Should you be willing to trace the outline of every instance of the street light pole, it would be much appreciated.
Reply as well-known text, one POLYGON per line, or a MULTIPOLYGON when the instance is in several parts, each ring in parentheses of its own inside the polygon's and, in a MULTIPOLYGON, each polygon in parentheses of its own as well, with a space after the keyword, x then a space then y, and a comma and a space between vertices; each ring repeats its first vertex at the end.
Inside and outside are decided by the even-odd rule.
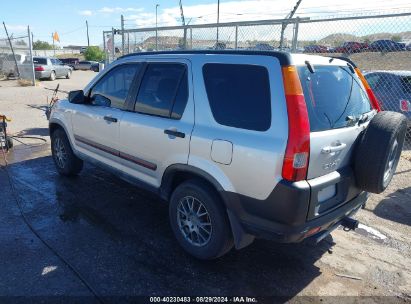
POLYGON ((220 0, 218 0, 217 13, 217 35, 216 39, 217 37, 216 41, 218 44, 219 40, 219 18, 220 4, 220 0))
POLYGON ((159 4, 156 4, 156 51, 158 51, 158 29, 157 31, 158 23, 158 10, 159 4))

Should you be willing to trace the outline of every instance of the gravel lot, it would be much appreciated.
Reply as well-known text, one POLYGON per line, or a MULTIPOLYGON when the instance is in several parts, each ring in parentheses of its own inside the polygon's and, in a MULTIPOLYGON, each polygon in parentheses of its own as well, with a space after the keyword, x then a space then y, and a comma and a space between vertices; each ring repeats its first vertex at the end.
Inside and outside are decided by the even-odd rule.
MULTIPOLYGON (((325 300, 327 296, 376 296, 373 302, 411 302, 411 157, 409 152, 402 157, 400 167, 389 188, 384 194, 371 196, 365 209, 360 210, 357 217, 364 225, 355 232, 345 232, 339 229, 318 245, 302 244, 283 245, 259 239, 252 245, 240 251, 233 251, 217 261, 200 262, 185 254, 178 246, 168 225, 167 207, 156 198, 91 165, 87 165, 78 178, 68 179, 59 177, 54 169, 48 144, 38 147, 30 147, 18 144, 7 156, 10 164, 8 168, 26 217, 38 233, 60 254, 75 267, 100 296, 166 295, 236 295, 261 296, 278 295, 298 301, 297 296, 319 296, 325 300)), ((4 170, 0 169, 0 285, 0 296, 27 295, 51 296, 60 295, 79 296, 91 294, 82 282, 33 234, 22 220, 4 170)), ((13 81, 0 81, 0 112, 11 117, 10 132, 48 138, 47 121, 42 110, 50 93, 44 87, 54 88, 58 82, 62 90, 81 89, 96 73, 75 71, 71 80, 62 79, 52 82, 44 81, 37 87, 16 87, 13 81)), ((332 298, 332 302, 343 302, 349 298, 332 298)))

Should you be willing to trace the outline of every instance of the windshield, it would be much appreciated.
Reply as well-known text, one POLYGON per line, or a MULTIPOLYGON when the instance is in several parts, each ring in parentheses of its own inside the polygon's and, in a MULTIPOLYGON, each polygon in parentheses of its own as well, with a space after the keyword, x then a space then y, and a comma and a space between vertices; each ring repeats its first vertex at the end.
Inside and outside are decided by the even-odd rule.
POLYGON ((306 66, 299 66, 298 70, 307 106, 310 123, 310 128, 312 132, 340 128, 349 126, 364 113, 371 111, 371 106, 367 95, 359 79, 355 76, 347 66, 315 66, 315 72, 312 74, 306 66))

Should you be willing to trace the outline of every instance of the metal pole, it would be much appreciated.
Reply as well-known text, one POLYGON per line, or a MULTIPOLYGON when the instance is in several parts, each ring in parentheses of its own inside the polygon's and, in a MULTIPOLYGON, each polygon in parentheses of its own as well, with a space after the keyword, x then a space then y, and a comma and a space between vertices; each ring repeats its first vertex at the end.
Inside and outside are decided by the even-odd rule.
POLYGON ((125 44, 124 29, 124 17, 125 16, 121 15, 121 27, 122 43, 122 54, 124 55, 125 48, 125 44))
POLYGON ((10 46, 13 56, 15 63, 18 76, 19 79, 20 77, 20 73, 17 61, 15 55, 11 40, 8 34, 7 28, 6 27, 5 22, 3 22, 4 28, 9 42, 10 46))
POLYGON ((299 22, 299 18, 297 17, 295 22, 293 35, 292 48, 291 50, 294 52, 296 51, 298 38, 299 22))
POLYGON ((235 49, 239 48, 238 47, 238 25, 236 25, 235 30, 235 49))
POLYGON ((190 28, 190 44, 192 50, 193 48, 193 41, 192 32, 192 28, 190 28))
POLYGON ((217 34, 216 41, 218 44, 219 40, 219 18, 220 4, 220 0, 218 0, 217 13, 217 34))
POLYGON ((115 32, 113 27, 112 29, 112 61, 114 61, 115 57, 115 40, 114 36, 115 34, 114 35, 115 32))
POLYGON ((156 4, 156 51, 158 51, 158 28, 157 30, 158 26, 158 8, 159 4, 156 4))
MULTIPOLYGON (((284 33, 288 23, 287 22, 283 22, 282 25, 280 39, 280 47, 279 45, 280 51, 283 47, 284 33)), ((302 0, 298 0, 296 4, 295 5, 292 10, 286 18, 287 19, 291 19, 294 15, 298 8, 302 0)))
POLYGON ((103 30, 103 43, 104 57, 104 61, 106 65, 107 63, 107 56, 106 41, 106 34, 103 30))
POLYGON ((52 37, 53 47, 53 51, 55 57, 55 48, 54 37, 54 33, 52 33, 52 37))
POLYGON ((32 85, 35 86, 35 74, 33 58, 32 49, 32 39, 29 26, 27 28, 28 33, 29 47, 29 53, 31 61, 31 69, 32 81, 32 85))
POLYGON ((127 36, 127 45, 128 55, 130 52, 130 39, 129 34, 130 34, 128 31, 127 36))
POLYGON ((90 47, 89 36, 89 31, 88 22, 86 19, 86 24, 87 38, 87 43, 88 47, 90 47))

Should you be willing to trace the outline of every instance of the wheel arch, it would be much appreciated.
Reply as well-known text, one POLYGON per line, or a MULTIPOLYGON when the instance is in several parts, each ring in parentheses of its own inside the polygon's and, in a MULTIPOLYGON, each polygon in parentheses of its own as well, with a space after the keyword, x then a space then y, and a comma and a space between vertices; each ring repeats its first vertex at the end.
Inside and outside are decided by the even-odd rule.
POLYGON ((226 211, 226 214, 229 220, 231 229, 234 238, 235 248, 240 249, 246 247, 254 241, 254 236, 251 235, 244 231, 234 210, 238 210, 239 203, 235 201, 236 197, 232 195, 228 196, 222 185, 210 174, 203 170, 189 165, 179 164, 168 166, 163 175, 160 190, 160 195, 164 200, 169 201, 174 189, 184 182, 191 179, 201 180, 214 189, 221 201, 226 211))
POLYGON ((62 129, 66 134, 70 145, 74 153, 76 153, 76 149, 74 147, 70 133, 67 129, 65 125, 61 120, 57 119, 51 119, 49 123, 49 136, 51 137, 54 132, 58 129, 62 129))

